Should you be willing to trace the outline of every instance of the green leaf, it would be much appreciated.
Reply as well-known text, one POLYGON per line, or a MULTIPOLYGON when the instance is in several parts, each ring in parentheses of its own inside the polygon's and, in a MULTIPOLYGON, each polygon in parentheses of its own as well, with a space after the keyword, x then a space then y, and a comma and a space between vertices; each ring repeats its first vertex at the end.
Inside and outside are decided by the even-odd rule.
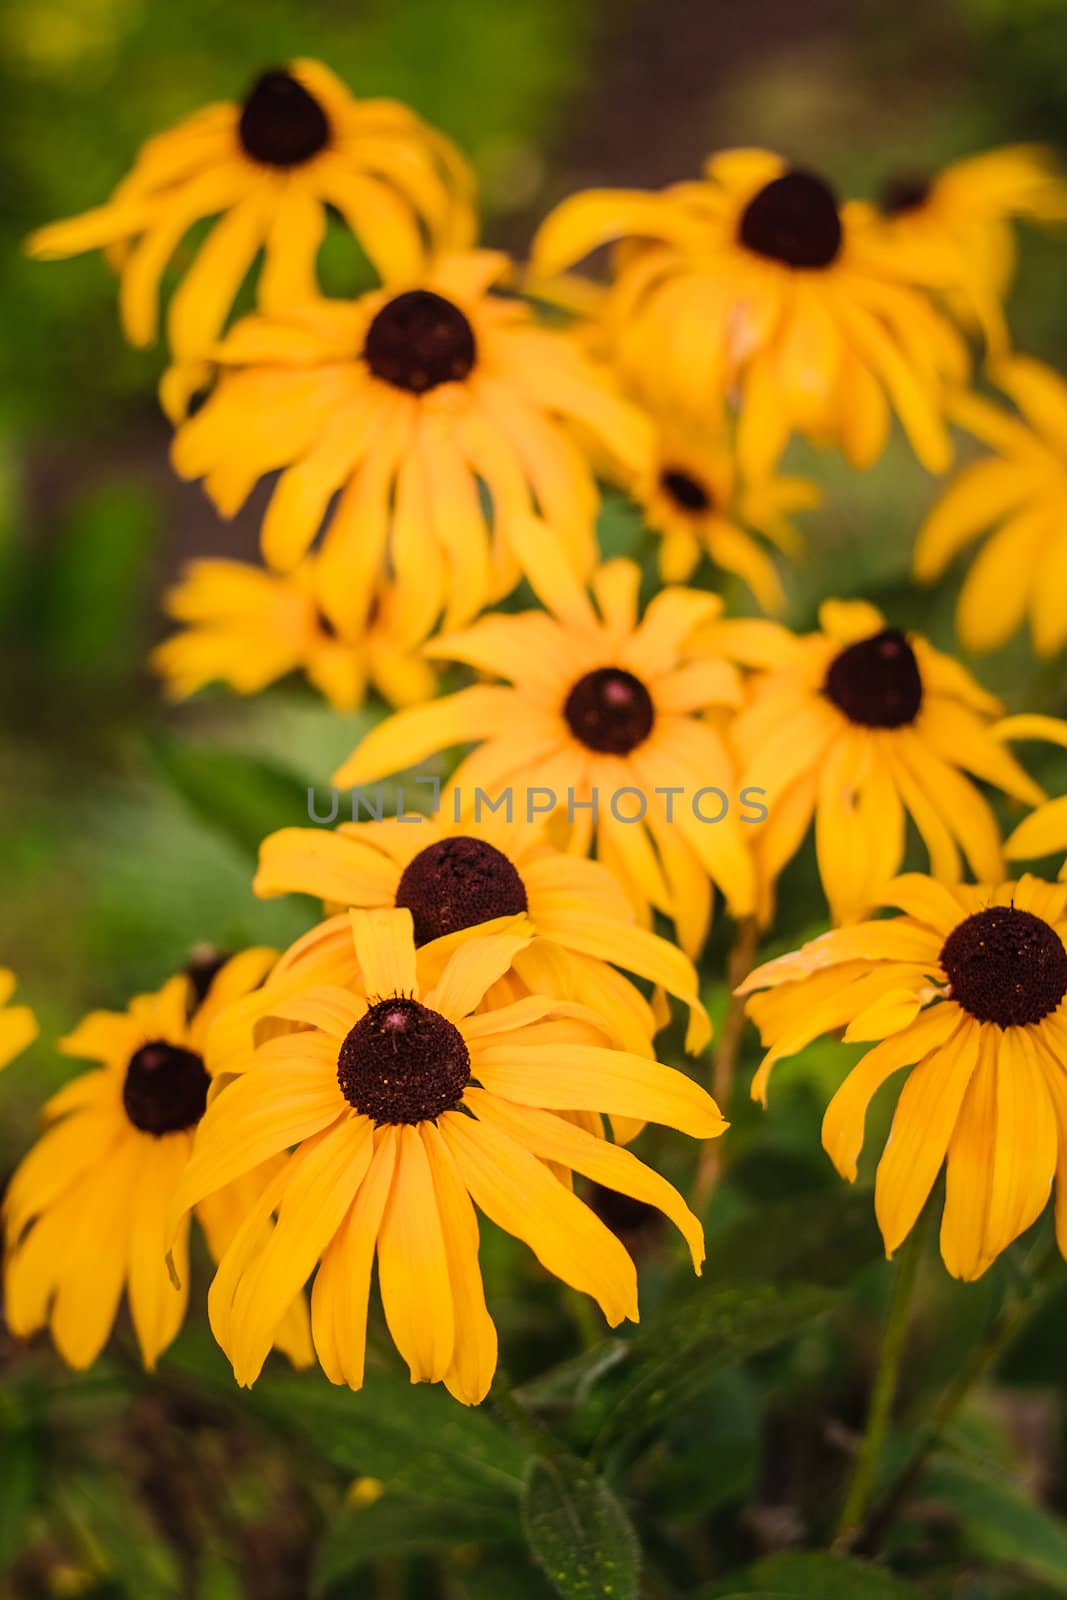
POLYGON ((317 1553, 312 1591, 322 1595, 363 1566, 389 1556, 405 1557, 448 1550, 463 1545, 519 1543, 522 1534, 516 1509, 510 1511, 500 1506, 480 1506, 465 1502, 432 1502, 388 1494, 368 1506, 351 1506, 334 1519, 317 1553))
POLYGON ((41 1466, 37 1440, 30 1428, 20 1427, 5 1432, 0 1439, 0 1476, 4 1485, 0 1498, 0 1572, 7 1571, 21 1550, 28 1536, 30 1515, 37 1497, 41 1474, 41 1466))
POLYGON ((65 1520, 82 1529, 103 1552, 109 1571, 131 1600, 177 1600, 183 1589, 173 1550, 162 1541, 143 1505, 131 1494, 128 1480, 95 1473, 83 1472, 64 1486, 65 1520))
POLYGON ((390 1374, 372 1373, 358 1394, 306 1374, 278 1373, 263 1380, 253 1392, 252 1403, 284 1429, 299 1431, 312 1455, 327 1460, 348 1476, 367 1475, 418 1498, 438 1501, 446 1488, 450 1496, 483 1503, 516 1498, 524 1480, 529 1451, 510 1433, 501 1428, 487 1411, 460 1406, 443 1388, 412 1384, 390 1374))
POLYGON ((818 1600, 917 1600, 918 1591, 882 1567, 822 1552, 812 1553, 787 1553, 769 1557, 757 1562, 742 1575, 740 1588, 736 1576, 725 1581, 735 1586, 726 1593, 720 1593, 719 1600, 755 1600, 818 1600))
POLYGON ((255 862, 262 839, 269 833, 284 826, 309 825, 307 786, 295 773, 261 759, 216 748, 185 743, 174 738, 151 736, 145 741, 149 757, 174 792, 205 824, 231 841, 240 852, 255 862))
POLYGON ((522 1520, 529 1548, 558 1594, 568 1600, 637 1600, 640 1548, 629 1518, 606 1482, 576 1457, 563 1456, 533 1462, 522 1498, 522 1520))
MULTIPOLYGON (((795 1336, 834 1303, 834 1293, 817 1287, 785 1283, 759 1286, 703 1288, 669 1304, 645 1324, 631 1342, 627 1362, 620 1370, 620 1384, 611 1386, 610 1406, 600 1425, 598 1445, 633 1438, 662 1426, 666 1418, 682 1409, 703 1390, 712 1374, 795 1336)), ((597 1397, 602 1405, 609 1386, 602 1385, 597 1397)))
POLYGON ((64 669, 92 679, 128 673, 143 652, 145 598, 159 532, 159 510, 152 496, 129 484, 113 484, 88 494, 79 503, 47 568, 46 625, 54 658, 64 669))
POLYGON ((885 1255, 874 1212, 873 1193, 868 1189, 837 1186, 759 1209, 758 1216, 747 1212, 710 1240, 706 1279, 713 1283, 778 1282, 782 1279, 832 1288, 845 1285, 862 1269, 885 1255))
POLYGON ((1036 1503, 1003 1477, 994 1478, 976 1468, 946 1461, 929 1474, 924 1485, 924 1497, 934 1496, 943 1500, 960 1519, 969 1547, 989 1561, 1013 1566, 1067 1593, 1067 1523, 1036 1503))

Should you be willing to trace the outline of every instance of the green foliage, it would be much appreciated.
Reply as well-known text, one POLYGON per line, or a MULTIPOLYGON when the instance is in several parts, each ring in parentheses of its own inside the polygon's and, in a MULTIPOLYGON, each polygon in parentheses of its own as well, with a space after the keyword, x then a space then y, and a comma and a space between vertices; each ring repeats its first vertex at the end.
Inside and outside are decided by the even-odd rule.
POLYGON ((572 1457, 555 1457, 532 1462, 522 1501, 522 1522, 530 1549, 562 1600, 637 1600, 640 1558, 638 1541, 626 1513, 611 1488, 584 1463, 572 1457))
POLYGON ((917 1600, 917 1592, 912 1586, 872 1563, 855 1561, 831 1554, 806 1553, 773 1556, 757 1563, 744 1574, 744 1582, 738 1587, 736 1578, 731 1593, 722 1595, 722 1600, 740 1600, 740 1596, 768 1600, 771 1595, 777 1600, 910 1600, 917 1600))
POLYGON ((200 746, 161 735, 146 737, 144 748, 161 776, 189 808, 213 830, 229 840, 254 865, 260 844, 266 834, 280 827, 308 825, 308 787, 284 766, 223 749, 200 746))

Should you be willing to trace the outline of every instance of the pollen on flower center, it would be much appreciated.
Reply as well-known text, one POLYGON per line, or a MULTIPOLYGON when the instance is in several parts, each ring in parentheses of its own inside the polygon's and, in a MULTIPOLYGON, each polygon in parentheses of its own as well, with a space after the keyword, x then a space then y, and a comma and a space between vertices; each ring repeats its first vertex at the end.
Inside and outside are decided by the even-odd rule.
POLYGON ((210 1079, 198 1054, 164 1041, 151 1041, 142 1046, 129 1060, 123 1090, 123 1104, 129 1120, 138 1130, 158 1137, 193 1127, 200 1121, 205 1109, 210 1079))
POLYGON ((272 69, 262 74, 246 98, 239 121, 239 139, 248 157, 265 165, 283 168, 300 165, 322 151, 330 139, 330 126, 324 111, 308 90, 284 69, 272 69))
POLYGON ((913 723, 922 705, 923 686, 915 654, 905 635, 899 629, 889 628, 845 648, 831 662, 824 685, 825 695, 854 723, 867 727, 894 728, 913 723))
POLYGON ((464 381, 473 369, 476 357, 476 343, 473 330, 465 314, 449 300, 428 290, 410 290, 390 300, 376 314, 367 333, 363 355, 375 377, 418 395, 445 383, 464 381))
POLYGON ((338 1083, 348 1103, 378 1124, 411 1124, 434 1119, 458 1105, 470 1076, 470 1057, 465 1041, 456 1027, 441 1014, 406 996, 396 996, 376 1001, 343 1040, 338 1057, 338 1083))
POLYGON ((1037 1023, 1057 1009, 1067 992, 1067 948, 1050 924, 1031 913, 1012 907, 996 906, 970 916, 953 929, 941 951, 940 961, 950 981, 952 998, 980 1022, 992 1022, 1003 1028, 1037 1023))
POLYGON ((665 469, 660 476, 660 487, 679 509, 692 513, 700 513, 708 511, 713 508, 713 497, 707 487, 689 474, 679 469, 665 469))
POLYGON ((506 855, 485 840, 464 835, 452 837, 432 843, 411 860, 402 874, 396 896, 396 905, 411 911, 416 946, 421 946, 437 938, 498 918, 527 911, 526 890, 518 871, 506 855))
POLYGON ((920 209, 929 198, 930 182, 926 177, 905 174, 889 178, 883 186, 879 201, 879 207, 884 216, 896 216, 920 209))
POLYGON ((630 672, 617 667, 603 667, 586 674, 572 687, 565 702, 563 714, 574 736, 589 748, 597 752, 621 755, 627 754, 643 742, 651 732, 655 718, 653 703, 646 686, 630 672))
POLYGON ((841 221, 833 191, 818 175, 801 169, 791 169, 759 190, 746 207, 741 217, 738 236, 741 243, 756 253, 796 268, 818 269, 829 267, 839 255, 843 237, 841 221))

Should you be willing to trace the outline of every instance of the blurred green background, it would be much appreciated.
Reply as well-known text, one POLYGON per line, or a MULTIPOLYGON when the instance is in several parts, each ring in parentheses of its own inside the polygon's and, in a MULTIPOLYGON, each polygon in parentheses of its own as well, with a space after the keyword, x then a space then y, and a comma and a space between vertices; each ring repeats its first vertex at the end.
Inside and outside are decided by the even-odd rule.
MULTIPOLYGON (((0 16, 0 126, 4 159, 0 302, 0 965, 12 965, 42 1021, 42 1042, 6 1072, 0 1090, 0 1174, 27 1146, 41 1098, 70 1072, 47 1043, 92 1005, 121 1005, 133 990, 156 986, 199 943, 285 942, 306 925, 300 906, 256 903, 249 888, 251 842, 265 828, 301 819, 301 784, 325 781, 369 715, 342 718, 288 685, 248 703, 218 694, 166 711, 143 663, 161 628, 158 597, 183 560, 196 553, 253 554, 261 500, 225 526, 200 491, 169 474, 167 429, 153 401, 162 355, 124 348, 116 322, 113 279, 98 256, 34 266, 18 250, 28 229, 102 200, 146 136, 214 98, 237 96, 262 68, 298 54, 320 55, 361 95, 396 95, 453 136, 473 159, 483 188, 486 240, 522 253, 538 216, 570 189, 599 182, 657 184, 692 174, 706 151, 727 144, 766 143, 825 171, 845 193, 875 193, 884 178, 1005 141, 1062 138, 1067 97, 1067 7, 1058 0, 929 0, 921 9, 883 0, 507 0, 371 0, 365 4, 117 0, 7 0, 0 16), (240 755, 271 762, 277 779, 266 789, 240 755)), ((145 1387, 118 1362, 66 1389, 50 1356, 0 1348, 1 1586, 16 1597, 78 1592, 297 1600, 312 1592, 311 1568, 352 1476, 379 1475, 381 1454, 312 1379, 316 1445, 292 1456, 271 1427, 285 1407, 269 1395, 240 1413, 202 1334, 192 1330, 167 1380, 145 1387)), ((697 1573, 713 1526, 723 1567, 800 1540, 822 1513, 816 1484, 837 1485, 843 1467, 822 1430, 859 1421, 884 1284, 876 1276, 854 1293, 853 1317, 769 1367, 706 1389, 703 1416, 651 1492, 650 1527, 682 1511, 697 1573)), ((909 588, 911 540, 937 489, 898 440, 876 470, 860 478, 830 458, 795 457, 827 487, 826 508, 806 520, 812 556, 790 579, 791 623, 806 626, 825 593, 864 593, 950 649, 958 574, 932 593, 909 588)), ((752 1205, 845 1204, 818 1146, 819 1109, 841 1073, 839 1052, 812 1050, 780 1086, 770 1118, 734 1105, 735 1168, 716 1198, 713 1227, 727 1235, 752 1205)), ((407 1597, 545 1596, 544 1580, 495 1550, 492 1516, 476 1495, 435 1544, 431 1517, 419 1551, 448 1547, 448 1561, 400 1558, 417 1517, 381 1522, 370 1571, 341 1561, 328 1592, 407 1597)), ((988 1506, 963 1521, 987 1536, 947 1552, 946 1580, 922 1592, 993 1600, 1061 1592, 1067 1549, 1044 1524, 990 1534, 988 1506), (1001 1584, 999 1559, 1026 1572, 1022 1587, 1001 1584)), ((519 1377, 573 1353, 590 1333, 580 1313, 560 1331, 556 1295, 487 1229, 499 1318, 519 1377)), ((450 1401, 385 1377, 361 1414, 393 1427, 393 1466, 430 1437, 441 1474, 482 1473, 503 1436, 448 1438, 450 1401)), ((1009 314, 1020 347, 1061 366, 1067 359, 1064 240, 1027 232, 1009 314)), ((922 1382, 935 1383, 999 1293, 999 1274, 958 1299, 931 1273, 922 1382)), ((1035 665, 1023 637, 974 668, 1014 708, 1067 712, 1064 663, 1035 665)), ((776 939, 789 942, 821 920, 809 860, 792 874, 776 939)), ((1036 1384, 1062 1383, 1062 1313, 1014 1373, 1036 1384)), ((867 1197, 841 1221, 845 1265, 876 1258, 867 1197)), ((1041 1409, 1032 1470, 1047 1473, 1063 1459, 1062 1410, 1041 1409)), ((324 272, 333 293, 361 287, 361 269, 340 240, 328 248, 324 272)), ((725 930, 708 955, 709 997, 722 1009, 725 930)), ((639 548, 633 518, 613 510, 612 547, 639 548)), ((658 1237, 646 1243, 653 1311, 663 1266, 658 1237)), ((1051 788, 1063 789, 1066 764, 1052 756, 1033 762, 1051 788)), ((648 1593, 695 1593, 682 1569, 648 1593)), ((687 1182, 692 1152, 670 1150, 663 1163, 687 1182)), ((996 1430, 980 1439, 982 1451, 1012 1453, 996 1430)))

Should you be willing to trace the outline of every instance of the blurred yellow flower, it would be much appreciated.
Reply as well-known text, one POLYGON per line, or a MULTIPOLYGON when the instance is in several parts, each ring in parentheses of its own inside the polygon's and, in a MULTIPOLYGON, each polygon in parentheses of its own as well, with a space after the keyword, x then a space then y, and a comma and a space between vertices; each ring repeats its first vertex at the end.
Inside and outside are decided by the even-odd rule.
POLYGON ((1028 616, 1034 650, 1042 657, 1054 656, 1067 642, 1067 381, 1034 359, 1016 356, 998 364, 992 373, 998 386, 1013 400, 1023 417, 1014 417, 976 394, 959 395, 952 405, 953 419, 997 454, 964 467, 950 484, 919 531, 914 560, 915 577, 927 584, 938 579, 954 556, 988 530, 992 530, 969 571, 959 599, 957 625, 962 642, 969 650, 986 651, 1004 644, 1028 616))
POLYGON ((534 270, 550 277, 609 241, 623 241, 615 254, 613 288, 605 315, 608 337, 627 382, 657 411, 705 421, 718 417, 728 394, 737 400, 739 458, 746 471, 759 474, 774 466, 794 429, 818 442, 839 443, 854 466, 868 467, 884 450, 891 410, 896 412, 921 462, 934 472, 948 467, 952 451, 942 415, 947 387, 965 382, 970 363, 963 339, 918 287, 932 272, 920 249, 904 260, 887 246, 868 209, 840 203, 824 179, 764 150, 740 149, 708 157, 702 178, 657 192, 603 190, 580 193, 562 202, 543 224, 531 248, 534 270))
MULTIPOLYGON (((1060 795, 1039 806, 1018 824, 1005 843, 1005 855, 1010 861, 1033 860, 1054 853, 1067 852, 1067 795, 1060 795)), ((1067 749, 1067 721, 1040 715, 1019 715, 1006 719, 993 730, 997 737, 1007 740, 1026 739, 1044 740, 1067 749)), ((1061 879, 1067 879, 1067 853, 1059 874, 1061 879)))
POLYGON ((0 1068, 7 1065, 38 1037, 38 1025, 33 1011, 28 1006, 8 1004, 17 987, 14 973, 5 968, 0 968, 0 1068))
POLYGON ((660 590, 638 621, 639 567, 624 559, 600 566, 591 580, 595 604, 573 575, 549 529, 531 521, 512 532, 525 574, 546 611, 487 615, 464 632, 441 636, 426 648, 435 656, 465 663, 506 682, 479 685, 396 714, 373 728, 335 775, 335 785, 365 785, 398 770, 410 770, 434 753, 467 741, 480 746, 459 764, 442 796, 442 809, 463 815, 480 787, 494 803, 510 790, 519 817, 553 813, 572 853, 586 856, 593 848, 624 886, 638 915, 647 921, 652 907, 673 919, 681 947, 692 956, 700 949, 709 926, 713 882, 720 886, 735 916, 753 909, 755 887, 752 860, 736 805, 733 764, 719 732, 701 714, 734 706, 741 699, 737 672, 722 659, 695 659, 688 642, 697 626, 718 616, 722 602, 712 594, 679 588, 660 590))
MULTIPOLYGON (((261 74, 242 103, 214 103, 150 140, 106 204, 75 218, 43 227, 29 237, 26 248, 37 259, 56 259, 103 247, 120 274, 120 312, 127 337, 137 346, 155 339, 160 279, 186 233, 200 218, 221 217, 186 270, 169 306, 166 332, 176 363, 198 363, 208 354, 259 251, 265 254, 258 292, 263 306, 289 306, 316 293, 316 260, 330 207, 341 215, 384 281, 418 273, 431 249, 465 247, 475 233, 474 182, 466 162, 447 139, 395 100, 357 100, 323 64, 303 59, 261 74)), ((186 376, 184 388, 191 392, 196 378, 186 376)))
POLYGON ((232 1084, 209 1105, 177 1196, 175 1215, 243 1177, 254 1165, 297 1147, 225 1253, 208 1297, 212 1327, 242 1386, 255 1382, 281 1321, 317 1266, 312 1295, 312 1334, 320 1363, 331 1381, 359 1388, 363 1383, 368 1294, 375 1255, 386 1324, 415 1381, 441 1381, 465 1405, 484 1399, 497 1363, 496 1331, 486 1306, 478 1256, 477 1206, 499 1226, 528 1243, 547 1270, 598 1301, 610 1325, 638 1316, 635 1266, 623 1246, 557 1175, 576 1172, 658 1207, 680 1228, 698 1271, 704 1255, 701 1225, 672 1187, 627 1151, 567 1121, 559 1112, 583 1112, 657 1121, 704 1139, 721 1133, 724 1123, 708 1094, 682 1072, 587 1039, 590 1024, 561 1002, 531 996, 475 1015, 488 990, 506 973, 533 932, 522 914, 495 924, 497 931, 416 947, 410 911, 389 909, 350 913, 359 982, 309 986, 278 1001, 278 1019, 298 1029, 259 1043, 232 1084), (264 1245, 261 1236, 275 1210, 278 1224, 264 1245))
POLYGON ((188 564, 180 582, 165 597, 165 610, 184 627, 153 650, 150 662, 173 699, 185 698, 211 682, 223 682, 240 694, 254 694, 291 673, 300 671, 337 711, 349 711, 363 704, 369 684, 394 706, 426 700, 434 693, 434 673, 424 659, 396 641, 396 591, 383 581, 369 597, 369 613, 355 625, 347 605, 334 623, 334 592, 321 581, 321 562, 309 556, 291 574, 276 574, 238 561, 204 559, 188 564))
MULTIPOLYGON (((100 1063, 72 1080, 44 1106, 44 1133, 14 1173, 2 1204, 5 1237, 4 1302, 8 1325, 17 1337, 27 1337, 48 1324, 63 1360, 79 1370, 95 1361, 111 1331, 125 1286, 143 1360, 150 1369, 178 1332, 185 1315, 188 1286, 188 1217, 179 1229, 173 1245, 180 1288, 168 1274, 166 1222, 175 1191, 192 1149, 194 1130, 205 1109, 211 1082, 201 1055, 205 1033, 220 1009, 257 986, 275 958, 272 951, 252 948, 222 963, 199 964, 169 980, 158 993, 136 996, 125 1012, 93 1012, 58 1047, 66 1054, 100 1063)), ((278 1165, 276 1160, 250 1165, 238 1181, 197 1208, 211 1254, 218 1260, 278 1165)), ((306 1308, 294 1299, 279 1326, 277 1343, 296 1364, 311 1359, 306 1308)))
POLYGON ((927 850, 933 876, 954 883, 961 875, 960 847, 977 879, 996 882, 1004 873, 998 820, 971 778, 976 777, 1033 806, 1043 799, 1042 792, 997 740, 991 726, 1002 708, 959 663, 918 636, 888 626, 882 613, 865 601, 827 601, 820 607, 818 632, 800 636, 769 620, 713 622, 698 639, 718 658, 725 654, 753 669, 745 704, 730 726, 743 784, 764 789, 769 816, 753 833, 763 917, 772 916, 775 879, 800 847, 813 821, 819 872, 835 922, 851 922, 868 912, 886 881, 898 873, 904 857, 906 820, 910 816, 927 850))
POLYGON ((303 557, 328 514, 333 495, 342 490, 328 523, 322 558, 336 601, 357 616, 384 563, 393 570, 410 638, 424 639, 443 610, 448 626, 463 624, 519 581, 508 535, 513 521, 538 507, 561 533, 576 572, 587 573, 596 557, 597 486, 582 442, 585 432, 627 474, 641 470, 651 446, 651 430, 641 413, 620 398, 567 332, 542 330, 521 300, 491 291, 511 269, 500 252, 475 251, 441 257, 428 273, 352 302, 319 301, 284 316, 248 318, 238 324, 217 351, 222 370, 216 391, 176 435, 172 462, 183 477, 199 477, 224 516, 236 512, 260 476, 282 468, 261 528, 264 557, 277 570, 289 570, 303 557))
POLYGON ((1061 1005, 1067 993, 1067 886, 1051 886, 1031 877, 997 887, 947 886, 916 874, 890 882, 880 899, 906 914, 833 931, 757 969, 740 987, 768 1050, 753 1085, 754 1097, 765 1099, 768 1076, 776 1060, 795 1054, 818 1036, 843 1028, 845 1041, 877 1042, 848 1075, 826 1109, 822 1143, 842 1176, 854 1181, 870 1098, 896 1071, 909 1069, 877 1172, 874 1203, 887 1254, 892 1254, 910 1232, 944 1164, 947 1170, 940 1250, 950 1274, 974 1280, 1045 1211, 1055 1178, 1057 1239, 1067 1255, 1067 1022, 1061 1005))

